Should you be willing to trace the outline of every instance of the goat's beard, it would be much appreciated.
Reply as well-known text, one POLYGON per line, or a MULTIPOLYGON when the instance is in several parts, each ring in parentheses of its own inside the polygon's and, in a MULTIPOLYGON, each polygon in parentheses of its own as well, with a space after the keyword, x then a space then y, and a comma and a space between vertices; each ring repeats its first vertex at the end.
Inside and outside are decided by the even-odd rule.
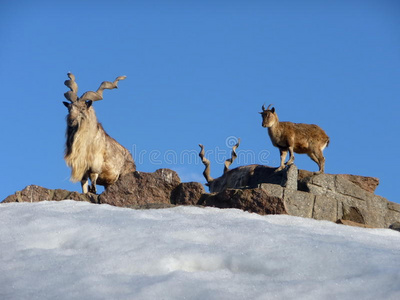
POLYGON ((73 118, 70 117, 72 116, 68 116, 67 119, 67 126, 70 127, 79 127, 80 122, 80 118, 79 117, 73 118))
POLYGON ((75 138, 75 134, 76 134, 79 128, 78 121, 76 120, 74 120, 76 124, 77 125, 70 125, 68 119, 67 123, 66 138, 66 155, 68 155, 70 154, 72 150, 72 146, 75 138))

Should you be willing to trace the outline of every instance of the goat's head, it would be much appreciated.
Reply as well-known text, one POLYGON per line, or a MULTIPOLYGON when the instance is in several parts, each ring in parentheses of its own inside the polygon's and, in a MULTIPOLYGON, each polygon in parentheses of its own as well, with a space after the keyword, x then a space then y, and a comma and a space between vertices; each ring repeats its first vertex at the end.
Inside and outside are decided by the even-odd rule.
POLYGON ((270 110, 270 107, 273 105, 271 104, 266 108, 268 109, 265 109, 265 105, 262 106, 262 112, 260 112, 260 113, 262 117, 262 127, 270 127, 274 125, 278 120, 277 114, 275 113, 275 109, 273 106, 270 110))
MULTIPOLYGON (((206 186, 210 186, 210 184, 215 180, 211 177, 210 172, 210 162, 205 156, 205 152, 203 144, 199 144, 201 150, 199 154, 200 157, 202 161, 205 166, 205 170, 204 170, 203 174, 207 182, 206 186)), ((240 138, 239 138, 236 144, 232 147, 231 158, 226 160, 224 164, 224 174, 225 174, 229 171, 229 167, 234 161, 237 157, 236 149, 239 147, 240 143, 240 138)))
POLYGON ((76 101, 71 103, 65 102, 62 103, 68 108, 69 113, 67 117, 67 124, 72 127, 74 126, 78 126, 82 120, 86 118, 88 114, 88 111, 92 104, 92 103, 91 99, 87 101, 76 101))
POLYGON ((72 73, 68 73, 69 80, 67 80, 63 83, 71 90, 64 94, 65 98, 71 102, 62 102, 68 108, 69 114, 67 118, 68 126, 76 126, 80 124, 81 120, 87 117, 87 114, 92 105, 93 101, 103 100, 103 93, 104 89, 111 89, 118 88, 117 84, 119 80, 124 80, 127 76, 120 76, 115 79, 114 82, 105 81, 101 83, 100 87, 98 88, 96 92, 92 91, 85 92, 81 97, 77 96, 78 89, 78 85, 75 81, 75 77, 72 73))

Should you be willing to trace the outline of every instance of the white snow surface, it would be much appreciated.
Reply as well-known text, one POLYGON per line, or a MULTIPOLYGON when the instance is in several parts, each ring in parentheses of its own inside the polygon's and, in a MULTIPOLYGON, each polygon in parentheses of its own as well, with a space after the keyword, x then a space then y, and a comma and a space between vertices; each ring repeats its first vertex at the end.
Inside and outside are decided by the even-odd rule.
POLYGON ((36 203, 12 203, 0 205, 0 299, 203 299, 400 299, 400 232, 387 229, 367 229, 344 226, 325 221, 319 221, 283 215, 262 216, 233 209, 186 207, 151 210, 136 210, 72 201, 46 202, 36 203))

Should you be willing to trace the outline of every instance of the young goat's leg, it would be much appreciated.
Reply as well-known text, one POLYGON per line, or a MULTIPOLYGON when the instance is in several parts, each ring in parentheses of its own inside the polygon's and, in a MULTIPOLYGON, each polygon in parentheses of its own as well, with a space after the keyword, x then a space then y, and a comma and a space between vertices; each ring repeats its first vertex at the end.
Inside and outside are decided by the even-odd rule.
POLYGON ((90 192, 95 194, 97 193, 96 182, 98 177, 98 173, 91 173, 90 176, 91 183, 90 192))
POLYGON ((313 161, 317 163, 319 167, 319 171, 315 173, 318 173, 316 174, 324 173, 324 169, 325 159, 322 153, 322 151, 316 151, 316 153, 312 152, 308 153, 308 155, 313 161))
POLYGON ((295 160, 293 147, 289 147, 288 150, 289 148, 289 161, 285 164, 289 166, 290 165, 294 163, 294 158, 295 160))
POLYGON ((322 150, 318 150, 317 152, 316 150, 316 155, 318 159, 319 170, 318 173, 324 173, 324 171, 325 159, 323 155, 322 150))
POLYGON ((281 158, 280 166, 277 170, 276 168, 276 172, 281 170, 284 169, 285 165, 284 162, 286 158, 287 154, 287 150, 279 149, 280 151, 280 160, 281 158))

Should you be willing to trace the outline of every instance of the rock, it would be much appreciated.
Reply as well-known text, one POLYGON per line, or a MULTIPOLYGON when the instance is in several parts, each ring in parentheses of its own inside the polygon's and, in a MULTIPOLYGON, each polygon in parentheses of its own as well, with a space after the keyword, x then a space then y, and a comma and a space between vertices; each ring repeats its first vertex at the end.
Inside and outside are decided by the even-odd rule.
MULTIPOLYGON (((330 181, 334 181, 344 179, 340 182, 344 182, 343 180, 350 182, 361 189, 370 193, 374 193, 375 189, 379 184, 379 179, 374 177, 370 177, 354 175, 346 174, 320 174, 316 175, 312 172, 305 170, 299 170, 298 176, 299 184, 304 188, 304 183, 316 180, 321 180, 321 178, 330 179, 330 181), (317 179, 314 178, 317 177, 317 179)), ((326 185, 320 185, 326 187, 326 185)))
POLYGON ((260 214, 285 214, 322 220, 327 220, 344 224, 380 228, 397 228, 400 221, 400 204, 391 202, 373 193, 379 182, 377 178, 343 174, 317 174, 304 170, 298 170, 295 165, 288 166, 283 170, 276 173, 276 168, 259 165, 249 165, 230 170, 222 176, 211 181, 209 187, 211 194, 205 193, 203 185, 197 182, 181 183, 179 177, 174 171, 167 169, 160 169, 152 173, 140 172, 136 171, 123 176, 113 185, 100 195, 84 194, 59 189, 53 190, 34 185, 28 186, 21 191, 7 197, 3 202, 35 202, 45 200, 61 200, 70 199, 95 203, 105 203, 111 205, 138 209, 161 208, 172 207, 176 205, 199 205, 223 208, 235 208, 260 214))
POLYGON ((388 202, 387 209, 388 207, 388 210, 385 216, 385 223, 386 227, 390 227, 392 225, 396 223, 400 223, 400 204, 398 203, 388 202))
POLYGON ((98 195, 90 194, 81 194, 77 192, 73 192, 61 189, 48 189, 40 186, 34 185, 29 185, 21 191, 17 191, 14 195, 11 195, 4 199, 3 203, 14 202, 36 202, 48 200, 53 201, 70 200, 83 201, 95 203, 98 203, 98 195))
POLYGON ((362 223, 358 223, 353 221, 341 219, 339 219, 335 222, 338 224, 340 224, 350 226, 365 228, 374 228, 372 227, 362 223))
POLYGON ((375 190, 379 184, 379 179, 374 177, 368 177, 355 175, 345 174, 340 174, 336 176, 338 176, 350 181, 358 186, 368 192, 373 193, 375 192, 375 190))
POLYGON ((199 202, 199 205, 216 207, 221 208, 235 208, 263 215, 268 214, 286 214, 285 208, 282 199, 269 195, 264 189, 258 188, 253 189, 228 189, 219 193, 211 194, 203 194, 199 202))
POLYGON ((118 181, 111 186, 99 196, 99 203, 103 203, 121 207, 143 206, 149 204, 171 204, 171 196, 172 192, 180 183, 180 179, 176 172, 169 169, 160 169, 152 173, 141 172, 137 171, 121 176, 118 181))
POLYGON ((165 203, 146 203, 148 204, 138 205, 129 205, 125 206, 126 208, 137 209, 162 209, 176 207, 176 205, 165 203))
MULTIPOLYGON (((217 193, 230 188, 240 188, 257 187, 251 184, 251 180, 250 180, 254 173, 256 168, 260 166, 256 165, 246 165, 248 166, 243 166, 230 170, 226 173, 220 177, 215 179, 208 183, 210 193, 217 193)), ((271 169, 273 168, 268 168, 271 169)))
POLYGON ((17 197, 16 194, 13 194, 8 196, 0 203, 6 203, 19 202, 17 197))
POLYGON ((285 209, 288 214, 295 216, 307 218, 312 218, 315 195, 310 194, 305 192, 286 189, 284 191, 284 197, 283 197, 285 209))
POLYGON ((185 182, 187 183, 182 183, 178 185, 175 189, 172 194, 171 201, 172 204, 181 205, 197 205, 201 197, 205 192, 203 185, 197 182, 185 182))
POLYGON ((274 196, 279 198, 283 198, 283 196, 284 188, 279 185, 276 184, 262 183, 259 186, 260 188, 266 190, 269 195, 274 196))
POLYGON ((360 224, 364 224, 365 226, 365 221, 363 216, 359 209, 356 207, 349 207, 343 206, 343 210, 342 219, 340 220, 344 220, 354 222, 360 224))
POLYGON ((298 189, 298 168, 293 164, 292 164, 283 171, 285 171, 283 174, 281 185, 287 189, 296 190, 298 189))
POLYGON ((400 222, 396 222, 394 223, 389 226, 389 228, 393 230, 400 231, 400 222))
POLYGON ((261 183, 277 184, 290 189, 297 189, 297 176, 298 172, 297 168, 294 164, 276 173, 277 168, 261 165, 253 165, 243 166, 230 170, 225 174, 220 177, 215 179, 209 183, 209 191, 212 193, 217 193, 227 189, 257 188, 261 183))
POLYGON ((338 211, 337 213, 338 206, 338 202, 336 199, 326 196, 316 195, 315 198, 313 208, 312 218, 319 220, 326 220, 334 222, 338 219, 338 211))

